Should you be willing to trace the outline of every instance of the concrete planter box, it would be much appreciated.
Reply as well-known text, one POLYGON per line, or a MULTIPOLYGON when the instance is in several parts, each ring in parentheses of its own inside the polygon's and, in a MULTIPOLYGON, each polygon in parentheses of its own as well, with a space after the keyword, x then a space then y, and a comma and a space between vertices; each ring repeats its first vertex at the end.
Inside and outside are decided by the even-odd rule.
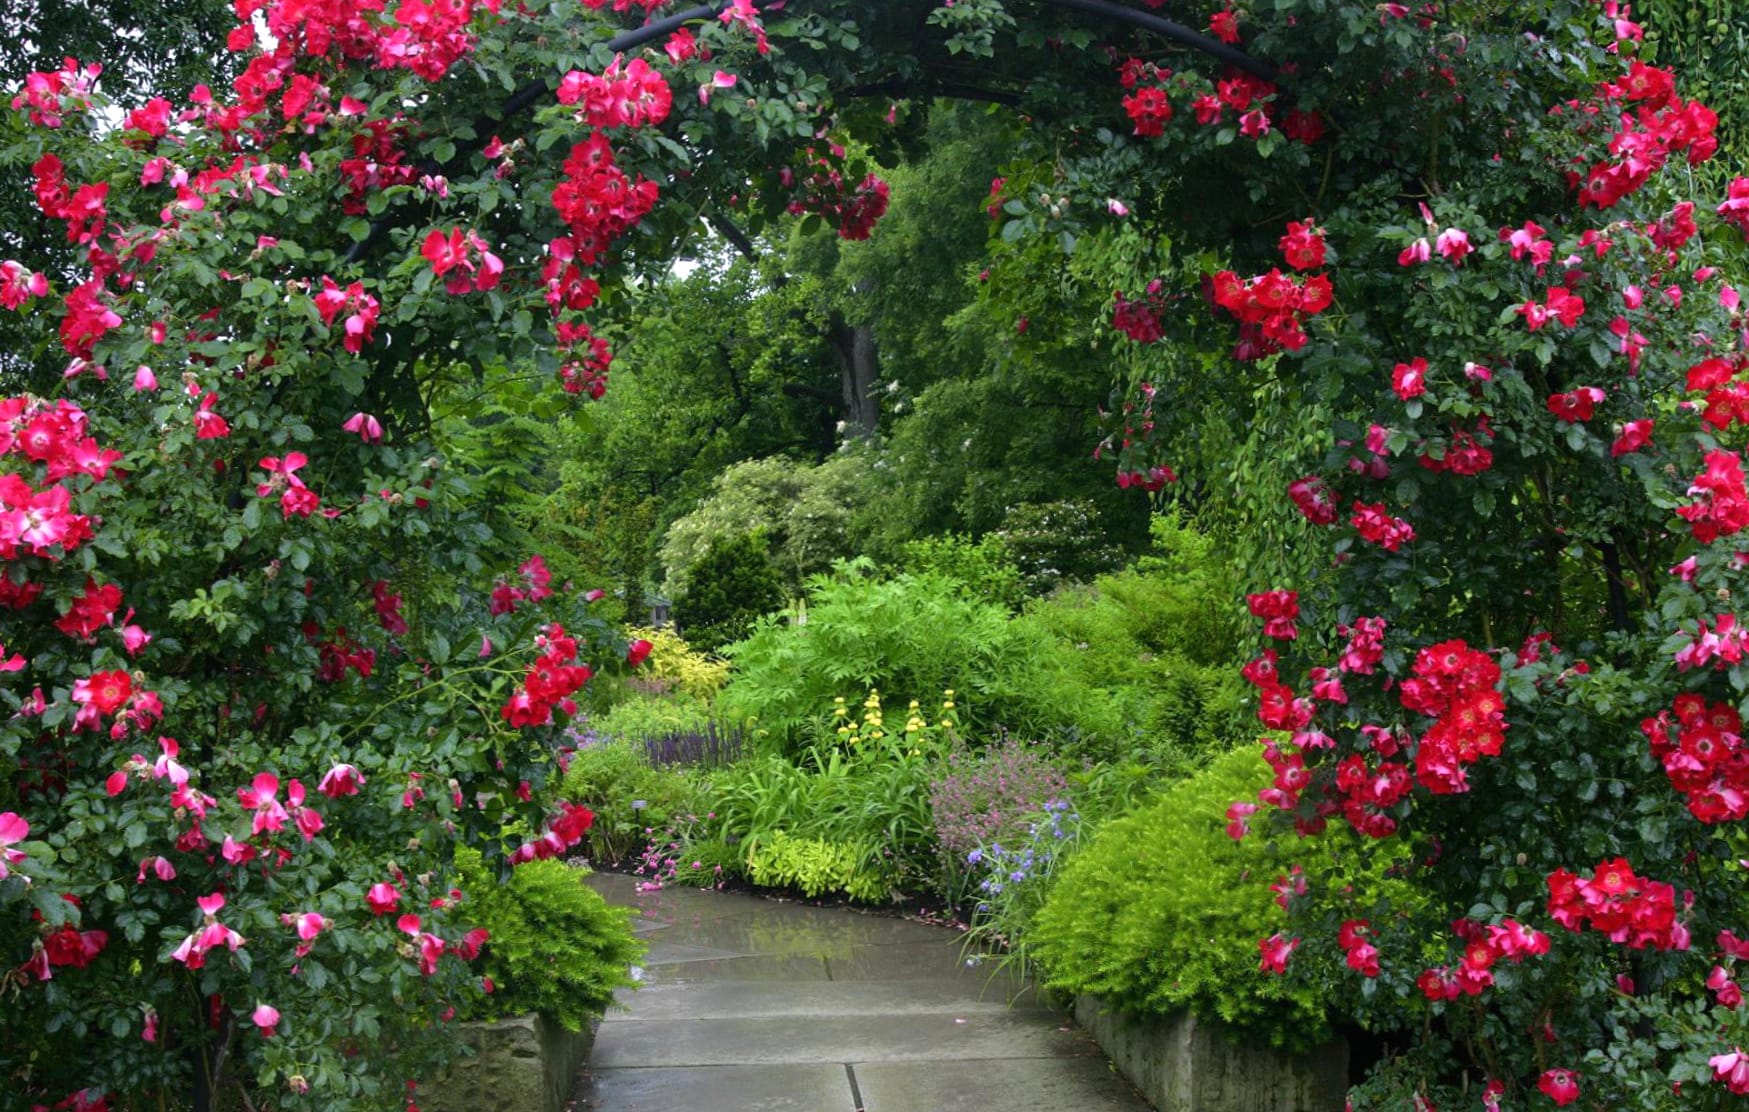
POLYGON ((1075 1020, 1091 1032, 1116 1067, 1161 1112, 1342 1112, 1346 1102, 1348 1049, 1340 1040, 1305 1054, 1291 1054, 1272 1048, 1233 1043, 1223 1036, 1218 1024, 1202 1021, 1187 1013, 1168 1019, 1139 1019, 1106 1009, 1096 997, 1080 996, 1074 1003, 1075 1020))
POLYGON ((455 1061, 447 1075, 419 1086, 417 1097, 420 1107, 430 1112, 563 1112, 594 1040, 594 1025, 574 1033, 539 1015, 524 1015, 492 1023, 476 1022, 459 1025, 466 1043, 472 1048, 473 1056, 455 1061))

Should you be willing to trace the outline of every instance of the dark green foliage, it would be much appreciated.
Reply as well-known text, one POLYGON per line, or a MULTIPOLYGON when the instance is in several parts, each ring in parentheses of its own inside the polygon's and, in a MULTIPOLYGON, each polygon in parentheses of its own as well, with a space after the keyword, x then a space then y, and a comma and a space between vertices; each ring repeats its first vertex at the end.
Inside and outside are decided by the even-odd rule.
POLYGON ((756 619, 779 608, 785 602, 781 575, 770 557, 763 535, 750 533, 716 542, 693 569, 686 591, 674 601, 674 614, 689 643, 698 650, 715 651, 746 636, 756 619))
MULTIPOLYGON (((1297 862, 1310 874, 1351 869, 1355 837, 1343 831, 1277 848, 1257 834, 1236 842, 1226 833, 1224 811, 1232 801, 1251 799, 1270 774, 1253 746, 1222 756, 1205 771, 1165 792, 1140 810, 1106 824, 1072 860, 1034 920, 1027 944, 1049 987, 1073 994, 1092 993, 1113 1006, 1138 1015, 1161 1015, 1186 1008, 1205 1018, 1217 1018, 1278 1044, 1311 1046, 1327 1035, 1326 1010, 1338 1004, 1339 982, 1270 976, 1259 970, 1259 941, 1284 928, 1287 916, 1273 903, 1267 880, 1297 862)), ((1370 896, 1381 895, 1385 886, 1350 873, 1349 879, 1370 896)))
POLYGON ((491 932, 480 958, 480 972, 494 982, 495 990, 478 1004, 479 1019, 536 1011, 576 1031, 611 1004, 615 990, 633 984, 629 968, 643 957, 645 946, 630 930, 631 910, 612 906, 584 883, 582 872, 557 860, 536 860, 515 868, 507 879, 489 874, 476 852, 463 848, 456 854, 466 902, 478 925, 491 932))
POLYGON ((1241 661, 1232 604, 1232 574, 1207 538, 1175 518, 1156 519, 1157 555, 1145 557, 1132 568, 1101 577, 1088 586, 1068 588, 1032 606, 1020 622, 1046 632, 1069 655, 1068 675, 1072 684, 1102 693, 1105 713, 1118 721, 1098 731, 1099 718, 1081 720, 1083 731, 1095 727, 1095 737, 1085 739, 1090 753, 1105 756, 1121 751, 1117 744, 1131 737, 1152 762, 1170 764, 1227 744, 1252 727, 1238 670, 1241 661))

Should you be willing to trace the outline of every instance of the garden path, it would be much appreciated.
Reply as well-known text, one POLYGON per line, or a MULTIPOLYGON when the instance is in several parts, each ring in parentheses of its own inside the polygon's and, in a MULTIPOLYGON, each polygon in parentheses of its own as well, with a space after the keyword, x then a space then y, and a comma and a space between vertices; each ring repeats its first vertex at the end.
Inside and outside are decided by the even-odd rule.
POLYGON ((635 929, 650 943, 640 990, 621 995, 625 1008, 606 1015, 570 1106, 577 1112, 1066 1112, 1147 1112, 1148 1106, 1108 1064, 1096 1045, 1062 1014, 1043 1008, 1025 984, 964 964, 957 932, 911 921, 680 887, 642 894, 627 877, 595 873, 588 881, 613 903, 636 908, 635 929))

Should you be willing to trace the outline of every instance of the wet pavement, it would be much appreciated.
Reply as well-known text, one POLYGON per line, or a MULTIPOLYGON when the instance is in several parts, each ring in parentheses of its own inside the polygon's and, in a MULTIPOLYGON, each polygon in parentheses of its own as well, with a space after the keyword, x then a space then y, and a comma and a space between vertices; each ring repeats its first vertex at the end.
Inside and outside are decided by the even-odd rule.
POLYGON ((958 932, 900 919, 679 887, 641 894, 627 877, 594 873, 588 882, 612 902, 636 908, 635 929, 650 943, 640 990, 621 994, 622 1005, 605 1016, 571 1106, 578 1112, 1068 1112, 1147 1112, 1148 1106, 1067 1016, 1043 1007, 1026 984, 964 961, 958 932))

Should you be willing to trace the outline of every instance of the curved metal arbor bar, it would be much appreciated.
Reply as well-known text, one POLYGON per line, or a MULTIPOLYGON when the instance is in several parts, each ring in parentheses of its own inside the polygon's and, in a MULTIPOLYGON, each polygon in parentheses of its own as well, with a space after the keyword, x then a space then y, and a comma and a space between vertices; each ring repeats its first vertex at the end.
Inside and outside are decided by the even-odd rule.
MULTIPOLYGON (((1078 12, 1147 31, 1189 47, 1250 74, 1279 83, 1278 69, 1225 43, 1167 19, 1107 0, 1040 0, 1045 5, 1078 12)), ((1013 106, 1021 102, 1017 94, 987 89, 951 80, 918 85, 896 78, 886 78, 845 90, 851 96, 890 95, 923 95, 986 101, 1013 106)), ((719 0, 680 11, 610 38, 605 47, 616 53, 631 50, 669 34, 688 23, 716 19, 729 5, 728 0, 719 0)), ((537 78, 525 83, 506 99, 494 120, 501 123, 526 111, 555 89, 549 78, 537 78)), ((420 167, 421 175, 447 174, 485 146, 482 136, 491 134, 490 121, 481 120, 475 128, 475 137, 456 144, 456 152, 447 163, 428 158, 420 167)), ((359 263, 384 234, 397 224, 397 214, 385 213, 372 222, 367 236, 355 242, 342 258, 343 264, 359 263)), ((764 9, 779 7, 785 0, 755 0, 755 6, 764 9)))

